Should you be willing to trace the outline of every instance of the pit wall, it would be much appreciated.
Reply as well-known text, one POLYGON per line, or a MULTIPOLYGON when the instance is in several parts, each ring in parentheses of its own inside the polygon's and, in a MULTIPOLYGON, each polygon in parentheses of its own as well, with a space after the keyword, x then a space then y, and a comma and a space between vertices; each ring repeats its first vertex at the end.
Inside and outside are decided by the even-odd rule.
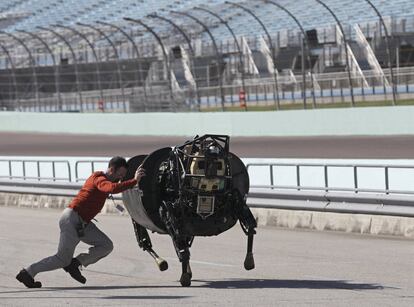
MULTIPOLYGON (((359 214, 350 214, 304 211, 297 211, 273 209, 266 209, 252 208, 252 211, 257 221, 259 226, 273 226, 292 229, 304 229, 322 231, 337 231, 362 234, 385 235, 404 237, 414 240, 414 218, 379 216, 359 214)), ((67 207, 72 199, 72 197, 23 194, 9 193, 0 193, 0 206, 7 206, 36 209, 55 209, 62 210, 67 207)), ((127 210, 120 212, 115 208, 115 204, 123 204, 119 199, 114 202, 107 200, 101 214, 114 214, 128 216, 127 210)))
POLYGON ((397 106, 395 107, 376 107, 308 110, 256 112, 174 113, 110 113, 89 114, 81 113, 36 113, 14 112, 0 112, 0 132, 24 132, 90 134, 125 135, 170 136, 186 136, 198 134, 224 134, 232 136, 307 136, 358 135, 414 135, 414 106, 397 106))

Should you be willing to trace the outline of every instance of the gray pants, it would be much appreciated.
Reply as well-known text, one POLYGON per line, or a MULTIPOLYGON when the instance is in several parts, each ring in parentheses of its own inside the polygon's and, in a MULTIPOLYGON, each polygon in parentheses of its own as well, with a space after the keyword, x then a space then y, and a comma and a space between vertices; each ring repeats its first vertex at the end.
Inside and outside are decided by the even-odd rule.
POLYGON ((49 271, 65 267, 71 263, 76 247, 80 241, 93 246, 89 248, 88 253, 81 253, 76 257, 83 266, 87 266, 96 262, 100 259, 108 255, 113 249, 113 244, 111 240, 91 222, 87 224, 84 230, 84 236, 79 237, 76 229, 81 225, 83 221, 77 213, 70 208, 66 208, 63 213, 59 221, 60 231, 60 239, 57 253, 54 255, 43 259, 38 262, 31 265, 26 269, 32 277, 41 272, 49 271))

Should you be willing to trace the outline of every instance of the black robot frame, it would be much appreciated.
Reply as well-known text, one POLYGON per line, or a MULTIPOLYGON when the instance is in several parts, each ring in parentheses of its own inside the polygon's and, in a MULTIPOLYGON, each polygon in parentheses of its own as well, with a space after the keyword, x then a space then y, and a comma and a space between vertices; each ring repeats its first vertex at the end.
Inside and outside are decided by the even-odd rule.
POLYGON ((142 155, 131 158, 128 162, 128 170, 127 179, 132 178, 138 166, 142 164, 147 174, 141 181, 138 189, 129 190, 123 193, 123 201, 131 216, 135 233, 139 247, 148 252, 155 260, 160 270, 164 272, 168 267, 168 263, 153 250, 152 243, 147 230, 163 234, 167 234, 171 237, 178 257, 182 265, 182 272, 180 282, 182 286, 191 286, 192 272, 190 266, 190 250, 195 236, 212 236, 217 235, 231 228, 239 221, 243 231, 247 236, 247 251, 244 263, 245 270, 252 270, 255 266, 252 250, 253 246, 253 238, 257 224, 249 208, 246 204, 246 198, 249 188, 249 177, 246 168, 241 160, 229 151, 230 137, 223 135, 203 135, 178 146, 159 149, 148 156, 142 155))

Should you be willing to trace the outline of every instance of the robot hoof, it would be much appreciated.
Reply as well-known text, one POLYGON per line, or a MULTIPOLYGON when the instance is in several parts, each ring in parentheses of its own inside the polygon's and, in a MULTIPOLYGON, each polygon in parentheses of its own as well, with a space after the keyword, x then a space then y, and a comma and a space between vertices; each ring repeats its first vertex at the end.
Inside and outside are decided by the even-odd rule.
POLYGON ((165 259, 158 258, 156 261, 156 263, 160 271, 166 271, 168 269, 168 265, 167 261, 163 260, 165 259))
POLYGON ((181 285, 184 287, 189 287, 191 284, 191 280, 192 274, 187 272, 183 272, 185 273, 182 273, 180 280, 181 285))
POLYGON ((251 270, 255 268, 255 264, 254 260, 253 253, 249 252, 251 253, 247 253, 244 263, 244 268, 247 270, 251 270))

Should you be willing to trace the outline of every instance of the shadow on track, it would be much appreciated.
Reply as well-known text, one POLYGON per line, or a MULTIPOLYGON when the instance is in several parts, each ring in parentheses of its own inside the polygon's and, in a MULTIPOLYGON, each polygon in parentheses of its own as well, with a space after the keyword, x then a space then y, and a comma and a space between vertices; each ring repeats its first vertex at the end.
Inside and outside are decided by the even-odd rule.
POLYGON ((131 299, 154 300, 175 300, 182 299, 191 298, 191 296, 171 296, 167 295, 163 296, 146 295, 122 296, 55 296, 47 296, 43 297, 39 296, 24 296, 24 294, 33 293, 37 293, 52 292, 61 293, 67 291, 78 291, 83 290, 87 291, 106 290, 139 289, 148 288, 177 288, 174 286, 87 286, 85 287, 47 287, 39 289, 23 289, 19 291, 8 291, 0 292, 0 299, 70 299, 101 299, 112 300, 131 299), (2 294, 23 294, 18 296, 2 296, 2 294))
POLYGON ((68 287, 44 287, 37 289, 32 289, 22 288, 21 290, 9 291, 0 291, 0 299, 2 294, 26 293, 52 292, 65 291, 88 291, 111 290, 115 290, 134 289, 157 288, 175 288, 182 287, 179 285, 175 286, 165 285, 153 285, 155 286, 149 285, 150 286, 146 285, 142 286, 90 286, 68 287))
MULTIPOLYGON (((191 288, 231 289, 331 289, 354 290, 370 290, 399 289, 394 287, 385 287, 379 284, 363 283, 356 283, 344 280, 295 280, 273 279, 231 279, 229 280, 212 281, 206 280, 193 280, 193 284, 191 288)), ((88 291, 111 290, 140 289, 163 288, 182 288, 179 284, 175 285, 154 285, 132 286, 98 286, 64 287, 46 287, 39 289, 25 289, 14 291, 10 291, 0 292, 0 298, 5 298, 2 294, 32 293, 70 291, 88 291)), ((175 299, 188 298, 188 296, 110 296, 106 297, 99 297, 103 299, 175 299)))
POLYGON ((5 297, 0 297, 5 300, 6 299, 10 300, 13 299, 19 300, 26 299, 37 299, 35 300, 43 299, 47 300, 54 299, 94 299, 117 300, 128 299, 139 300, 137 299, 146 300, 175 300, 191 298, 191 296, 148 296, 143 295, 139 296, 106 296, 108 297, 102 296, 75 296, 71 297, 65 296, 49 296, 45 297, 31 296, 27 296, 5 297))
POLYGON ((202 280, 192 280, 195 282, 203 282, 206 284, 195 287, 203 287, 217 289, 259 289, 273 288, 302 289, 333 289, 356 290, 380 290, 384 289, 383 285, 366 283, 354 283, 342 280, 294 280, 272 279, 233 279, 231 280, 212 281, 202 280))

